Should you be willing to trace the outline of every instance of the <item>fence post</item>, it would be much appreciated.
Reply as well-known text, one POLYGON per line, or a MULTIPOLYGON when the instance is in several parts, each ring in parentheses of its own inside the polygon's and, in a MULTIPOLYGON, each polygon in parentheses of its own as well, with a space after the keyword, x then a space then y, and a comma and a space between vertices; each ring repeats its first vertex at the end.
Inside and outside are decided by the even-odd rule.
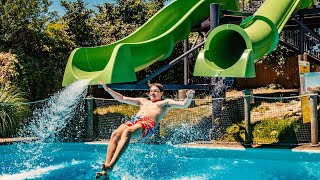
POLYGON ((242 91, 244 99, 244 113, 245 129, 245 143, 252 143, 252 138, 251 133, 252 135, 251 129, 250 116, 250 112, 251 106, 250 108, 251 92, 252 91, 251 89, 247 89, 242 91))
POLYGON ((309 94, 309 103, 311 114, 311 144, 314 145, 318 145, 318 123, 317 102, 317 91, 310 91, 309 94))
POLYGON ((93 96, 88 96, 86 97, 87 107, 87 118, 86 129, 87 137, 88 139, 92 139, 94 134, 93 131, 93 98, 94 100, 93 96))

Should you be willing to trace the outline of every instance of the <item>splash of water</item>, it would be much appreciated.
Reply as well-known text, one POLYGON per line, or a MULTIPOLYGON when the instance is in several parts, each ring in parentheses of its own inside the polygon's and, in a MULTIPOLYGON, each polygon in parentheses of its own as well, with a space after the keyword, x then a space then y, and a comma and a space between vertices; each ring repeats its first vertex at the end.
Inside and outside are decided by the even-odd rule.
POLYGON ((193 141, 206 140, 208 139, 207 134, 209 133, 203 132, 205 128, 203 127, 197 127, 197 126, 184 123, 183 123, 178 126, 179 127, 173 126, 169 126, 168 129, 171 129, 170 136, 166 143, 166 144, 170 145, 174 145, 179 144, 193 142, 193 141))
POLYGON ((221 71, 216 71, 215 75, 213 76, 216 77, 220 77, 221 71))
POLYGON ((50 146, 50 143, 58 141, 61 132, 67 125, 77 112, 79 105, 83 104, 86 93, 87 87, 88 89, 89 80, 82 80, 74 83, 60 91, 51 96, 44 106, 35 110, 31 119, 28 120, 28 124, 19 131, 18 135, 21 137, 35 137, 38 139, 35 141, 31 141, 27 142, 17 143, 17 154, 20 156, 15 160, 16 168, 31 169, 38 167, 43 167, 48 166, 53 159, 50 155, 44 156, 45 149, 50 146))
POLYGON ((51 142, 55 141, 57 137, 57 133, 59 133, 66 125, 71 118, 75 115, 77 108, 81 101, 83 101, 89 82, 89 80, 82 80, 74 83, 62 90, 54 94, 45 105, 43 108, 37 109, 33 112, 33 116, 29 122, 29 124, 22 129, 19 134, 23 137, 27 136, 30 137, 37 137, 41 141, 51 142))

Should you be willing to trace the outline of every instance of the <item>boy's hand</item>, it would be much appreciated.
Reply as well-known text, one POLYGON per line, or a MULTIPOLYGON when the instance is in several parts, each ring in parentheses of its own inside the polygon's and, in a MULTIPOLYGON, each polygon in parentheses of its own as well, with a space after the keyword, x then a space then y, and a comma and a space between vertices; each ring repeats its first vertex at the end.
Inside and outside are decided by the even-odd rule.
POLYGON ((104 82, 100 81, 98 83, 105 89, 107 89, 108 88, 104 82))
POLYGON ((190 99, 188 98, 193 98, 195 93, 195 91, 193 90, 188 90, 186 93, 187 98, 190 99))

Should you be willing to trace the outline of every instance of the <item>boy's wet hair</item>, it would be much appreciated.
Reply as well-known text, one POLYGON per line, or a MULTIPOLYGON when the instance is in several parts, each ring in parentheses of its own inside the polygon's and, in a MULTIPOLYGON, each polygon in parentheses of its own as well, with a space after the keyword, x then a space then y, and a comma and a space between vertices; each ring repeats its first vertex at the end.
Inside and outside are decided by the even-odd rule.
POLYGON ((164 90, 163 85, 159 83, 150 83, 149 85, 150 89, 152 86, 156 86, 160 91, 161 92, 165 91, 164 90))

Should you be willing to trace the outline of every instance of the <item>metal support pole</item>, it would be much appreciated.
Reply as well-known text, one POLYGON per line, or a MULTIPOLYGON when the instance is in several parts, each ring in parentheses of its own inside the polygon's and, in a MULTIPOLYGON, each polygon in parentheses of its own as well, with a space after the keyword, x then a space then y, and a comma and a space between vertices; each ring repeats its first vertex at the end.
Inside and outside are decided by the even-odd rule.
MULTIPOLYGON (((210 31, 211 31, 218 26, 219 26, 219 17, 220 19, 219 14, 220 8, 219 4, 215 3, 211 3, 210 6, 210 31)), ((211 84, 216 84, 214 83, 218 82, 218 77, 212 77, 211 80, 211 84)))
POLYGON ((219 16, 220 8, 219 4, 215 3, 211 3, 213 4, 210 4, 210 31, 217 27, 219 24, 219 16))
POLYGON ((243 93, 244 101, 244 113, 245 129, 245 142, 248 143, 252 143, 252 133, 250 119, 250 112, 251 106, 250 108, 251 91, 253 90, 243 90, 242 93, 243 93))
MULTIPOLYGON (((187 85, 189 82, 189 69, 188 56, 185 56, 184 59, 184 85, 187 85)), ((184 53, 188 52, 189 48, 188 46, 189 42, 188 38, 187 37, 184 41, 184 53)))
MULTIPOLYGON (((212 93, 211 91, 212 97, 212 128, 209 133, 210 139, 216 139, 219 134, 219 127, 218 127, 221 120, 220 118, 221 114, 221 111, 224 99, 220 98, 225 96, 224 95, 224 89, 222 89, 218 83, 219 83, 219 81, 218 77, 212 77, 211 79, 212 93)), ((219 4, 215 3, 211 3, 213 4, 210 4, 210 30, 209 32, 215 28, 219 25, 219 13, 220 9, 219 4)))
MULTIPOLYGON (((305 32, 304 28, 300 26, 299 42, 299 51, 301 55, 303 55, 305 51, 305 45, 304 40, 305 42, 305 35, 304 37, 305 32)), ((303 22, 303 15, 301 15, 299 16, 300 22, 304 23, 303 22)))
MULTIPOLYGON (((220 17, 219 16, 220 8, 219 4, 215 3, 211 3, 210 6, 210 28, 209 32, 210 32, 215 28, 218 26, 219 26, 219 21, 220 17)), ((216 77, 212 77, 211 79, 211 83, 212 85, 216 83, 217 81, 218 83, 218 78, 216 77)))
POLYGON ((242 12, 246 11, 245 10, 245 2, 246 1, 242 0, 242 12))
POLYGON ((309 96, 309 103, 311 114, 311 144, 314 145, 318 145, 318 123, 317 102, 317 91, 310 91, 309 96))
POLYGON ((88 139, 92 139, 94 137, 93 126, 93 98, 92 96, 88 96, 86 99, 87 105, 87 121, 86 125, 87 137, 88 139))

